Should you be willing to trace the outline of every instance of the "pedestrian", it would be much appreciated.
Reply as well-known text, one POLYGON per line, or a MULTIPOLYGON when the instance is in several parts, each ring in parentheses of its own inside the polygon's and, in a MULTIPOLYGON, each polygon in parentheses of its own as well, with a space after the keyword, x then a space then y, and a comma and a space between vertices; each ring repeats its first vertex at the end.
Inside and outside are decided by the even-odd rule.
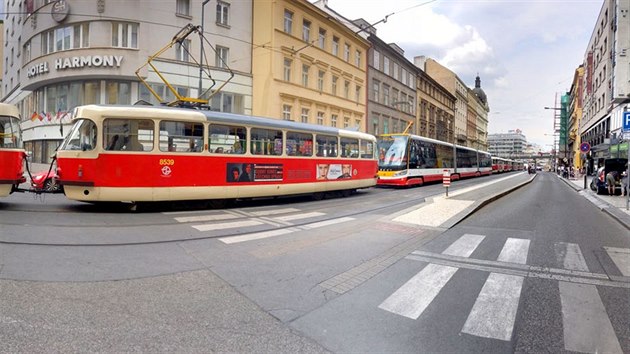
POLYGON ((617 171, 611 171, 606 174, 606 183, 608 190, 609 195, 614 196, 615 194, 615 181, 617 180, 618 176, 617 171))
POLYGON ((623 196, 627 196, 629 190, 629 186, 628 181, 629 183, 628 175, 626 171, 623 171, 621 177, 621 182, 622 194, 623 196))

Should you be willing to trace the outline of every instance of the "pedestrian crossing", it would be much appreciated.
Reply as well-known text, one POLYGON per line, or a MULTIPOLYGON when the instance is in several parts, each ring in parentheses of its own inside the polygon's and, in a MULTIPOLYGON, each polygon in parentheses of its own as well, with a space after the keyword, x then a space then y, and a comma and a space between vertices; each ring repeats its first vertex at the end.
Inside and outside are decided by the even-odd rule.
POLYGON ((305 211, 295 208, 280 208, 274 209, 250 211, 238 210, 226 210, 207 213, 200 215, 182 215, 190 213, 184 212, 168 212, 163 214, 173 215, 176 222, 189 225, 195 230, 208 233, 234 230, 238 235, 218 237, 218 240, 226 244, 231 244, 264 239, 293 233, 301 231, 310 230, 353 221, 354 217, 332 217, 323 212, 315 211, 305 211), (254 231, 255 228, 267 228, 263 231, 254 231), (270 226, 274 230, 267 230, 270 226))
MULTIPOLYGON (((529 277, 545 278, 558 280, 558 290, 561 306, 565 349, 570 351, 591 352, 622 353, 621 346, 600 295, 597 286, 606 286, 630 289, 630 281, 611 280, 606 274, 591 273, 578 244, 562 242, 554 244, 554 251, 558 268, 532 266, 526 265, 531 245, 530 239, 507 238, 496 261, 476 259, 470 257, 483 244, 486 237, 482 235, 464 234, 447 247, 441 254, 418 250, 406 258, 428 263, 425 267, 383 300, 377 307, 381 310, 415 320, 420 319, 450 281, 455 281, 454 275, 461 269, 470 269, 488 272, 487 277, 472 306, 466 319, 462 324, 460 332, 477 337, 508 341, 512 340, 524 280, 529 277)), ((630 258, 630 249, 603 247, 622 274, 627 275, 630 258)))

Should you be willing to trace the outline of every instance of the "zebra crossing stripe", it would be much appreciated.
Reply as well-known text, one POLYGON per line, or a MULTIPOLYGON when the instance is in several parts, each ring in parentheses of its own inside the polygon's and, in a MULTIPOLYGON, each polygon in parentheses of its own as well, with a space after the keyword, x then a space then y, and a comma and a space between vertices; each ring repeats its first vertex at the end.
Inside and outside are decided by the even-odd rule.
POLYGON ((465 234, 450 245, 442 254, 447 255, 463 257, 469 257, 485 237, 481 235, 465 234))
POLYGON ((562 312, 565 349, 571 351, 587 353, 622 353, 621 347, 595 285, 576 284, 560 281, 559 287, 562 312))
POLYGON ((319 212, 309 212, 311 213, 306 213, 289 215, 280 217, 274 217, 273 219, 281 221, 287 221, 296 220, 314 217, 325 215, 325 213, 319 212))
POLYGON ((242 242, 260 239, 272 237, 281 235, 291 233, 296 230, 292 228, 287 229, 280 229, 262 232, 254 233, 238 236, 219 238, 220 241, 226 244, 229 244, 242 242))
POLYGON ((524 277, 495 273, 490 273, 462 329, 462 332, 481 337, 497 339, 507 341, 511 339, 523 281, 524 277))
POLYGON ((173 218, 178 222, 182 223, 193 222, 216 221, 222 220, 226 220, 238 218, 238 215, 226 214, 217 214, 213 215, 201 215, 195 216, 179 217, 173 218))
POLYGON ((433 264, 429 264, 394 293, 379 305, 379 308, 399 315, 413 319, 417 319, 433 300, 444 286, 456 272, 458 268, 433 264))
POLYGON ((497 260, 503 262, 523 264, 526 264, 530 242, 530 240, 526 239, 508 238, 497 260))
MULTIPOLYGON (((481 337, 498 339, 507 341, 511 339, 520 297, 521 289, 525 277, 521 276, 495 273, 490 273, 463 327, 462 332, 481 337)), ((508 238, 505 243, 497 261, 512 263, 526 264, 530 240, 524 239, 508 238)))
POLYGON ((245 227, 254 226, 263 224, 263 222, 255 220, 246 220, 242 221, 223 223, 218 223, 198 225, 193 225, 192 227, 200 231, 204 231, 219 230, 232 228, 245 227))
MULTIPOLYGON (((417 319, 429 305, 459 268, 434 264, 429 264, 408 281, 379 305, 379 308, 399 315, 413 319, 417 319)), ((465 234, 447 248, 443 253, 447 255, 466 257, 470 256, 485 237, 480 235, 465 234)))
POLYGON ((562 265, 564 269, 575 270, 586 272, 588 272, 588 267, 578 244, 572 243, 567 243, 561 242, 554 245, 556 256, 558 263, 562 265))
POLYGON ((251 215, 258 216, 267 216, 272 215, 283 214, 300 211, 299 209, 293 208, 285 208, 281 209, 274 209, 258 211, 250 212, 251 215))
POLYGON ((604 248, 623 276, 630 276, 630 249, 626 248, 604 247, 604 248))

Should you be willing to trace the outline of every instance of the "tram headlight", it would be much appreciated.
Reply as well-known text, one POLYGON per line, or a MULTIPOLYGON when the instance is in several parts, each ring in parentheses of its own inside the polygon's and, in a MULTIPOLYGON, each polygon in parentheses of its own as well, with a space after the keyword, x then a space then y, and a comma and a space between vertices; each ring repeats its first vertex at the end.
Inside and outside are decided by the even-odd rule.
POLYGON ((407 175, 407 171, 405 170, 397 172, 393 175, 397 177, 405 176, 407 175))

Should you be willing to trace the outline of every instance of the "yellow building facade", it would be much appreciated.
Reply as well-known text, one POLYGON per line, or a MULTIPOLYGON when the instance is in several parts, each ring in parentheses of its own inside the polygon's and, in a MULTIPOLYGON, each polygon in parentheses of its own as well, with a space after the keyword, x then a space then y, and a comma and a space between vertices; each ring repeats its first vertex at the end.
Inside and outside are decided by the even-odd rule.
POLYGON ((324 5, 319 7, 304 0, 253 1, 253 31, 252 62, 253 90, 252 114, 256 115, 334 127, 356 129, 366 132, 366 96, 367 74, 366 56, 370 45, 367 40, 335 18, 324 5))

